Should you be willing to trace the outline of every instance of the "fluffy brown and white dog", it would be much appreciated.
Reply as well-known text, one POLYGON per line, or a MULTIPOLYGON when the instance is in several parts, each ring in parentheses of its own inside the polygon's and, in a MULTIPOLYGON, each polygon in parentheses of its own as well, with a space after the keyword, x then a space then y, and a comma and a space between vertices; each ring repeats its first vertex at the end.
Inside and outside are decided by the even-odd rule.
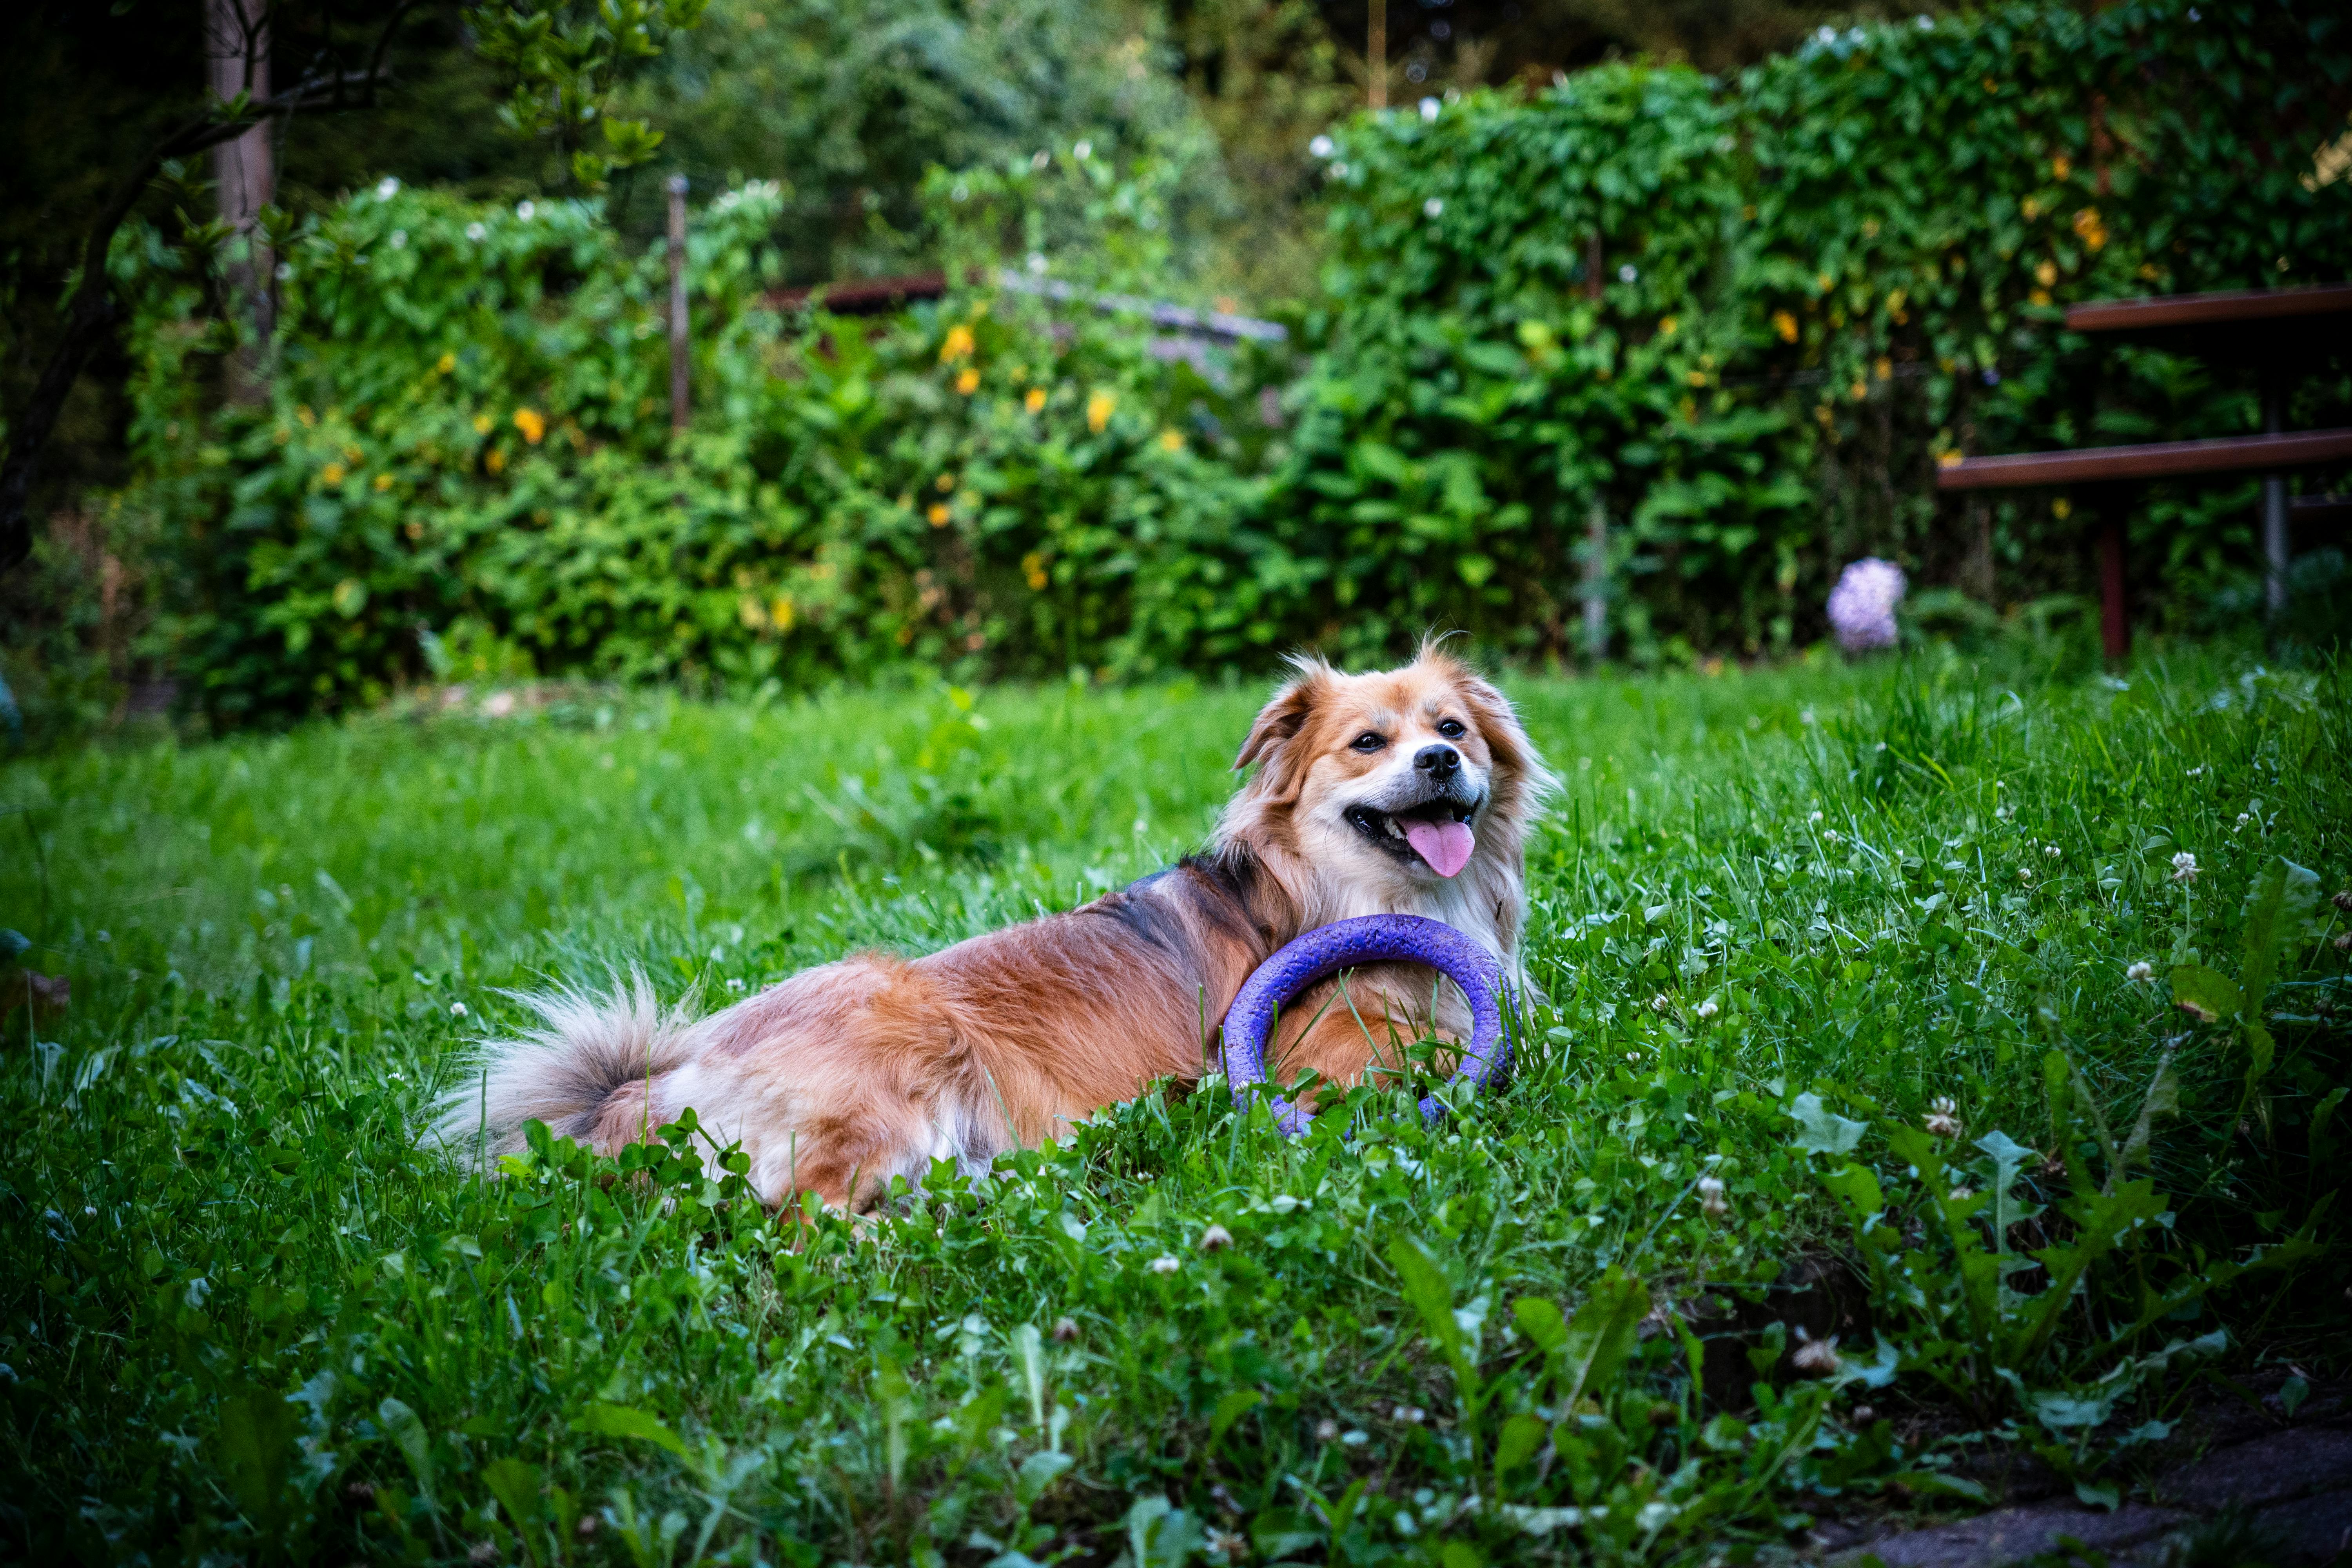
MULTIPOLYGON (((806 971, 705 1018, 664 1012, 642 979, 608 998, 562 991, 530 999, 543 1020, 537 1033, 496 1046, 447 1104, 437 1136, 478 1156, 520 1149, 529 1120, 611 1153, 692 1109, 713 1137, 741 1144, 753 1186, 773 1206, 814 1192, 826 1205, 858 1213, 942 1157, 976 1174, 1013 1144, 1033 1145, 1158 1079, 1197 1079, 1215 1059, 1214 1029, 1242 984, 1272 952, 1306 931, 1341 919, 1378 913, 1424 914, 1472 935, 1513 966, 1525 912, 1524 842, 1551 781, 1507 699, 1464 664, 1427 645, 1412 665, 1354 676, 1307 658, 1256 718, 1234 767, 1257 769, 1230 802, 1207 850, 1091 903, 908 961, 871 952, 806 971)), ((1287 1006, 1268 1068, 1285 1085, 1307 1068, 1343 1086, 1393 1060, 1394 1042, 1465 1034, 1467 1008, 1425 968, 1377 965, 1314 989, 1287 1006)))

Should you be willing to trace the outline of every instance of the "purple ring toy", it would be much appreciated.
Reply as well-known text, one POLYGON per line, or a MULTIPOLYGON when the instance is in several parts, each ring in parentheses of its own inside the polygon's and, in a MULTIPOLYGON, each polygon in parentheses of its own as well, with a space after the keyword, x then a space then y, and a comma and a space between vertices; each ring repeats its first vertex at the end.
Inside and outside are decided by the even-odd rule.
MULTIPOLYGON (((1277 1008, 1313 984, 1342 969, 1385 961, 1411 961, 1438 969, 1460 987, 1472 1008, 1473 1028, 1457 1075, 1485 1089, 1507 1069, 1511 1052, 1506 1007, 1511 994, 1508 980, 1496 956, 1455 928, 1425 917, 1394 914, 1348 919, 1307 931, 1276 952, 1249 977, 1231 1005, 1223 1023, 1223 1066, 1235 1092, 1266 1084, 1264 1050, 1277 1008)), ((1287 1136, 1304 1132, 1308 1118, 1299 1107, 1276 1094, 1270 1099, 1277 1124, 1287 1136)), ((1420 1101, 1425 1121, 1434 1123, 1445 1109, 1433 1095, 1420 1101)))

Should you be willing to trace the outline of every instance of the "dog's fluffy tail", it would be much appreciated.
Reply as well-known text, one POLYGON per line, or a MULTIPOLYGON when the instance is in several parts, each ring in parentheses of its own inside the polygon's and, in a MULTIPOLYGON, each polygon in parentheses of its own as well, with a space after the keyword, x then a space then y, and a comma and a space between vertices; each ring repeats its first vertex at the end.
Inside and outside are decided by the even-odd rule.
POLYGON ((588 1142, 603 1109, 615 1092, 656 1079, 688 1061, 696 1052, 692 998, 664 1009, 643 972, 634 967, 602 994, 571 985, 516 996, 540 1016, 539 1026, 518 1037, 485 1043, 467 1072, 443 1097, 424 1141, 472 1163, 486 1164, 498 1154, 520 1152, 528 1121, 541 1121, 554 1135, 588 1142))

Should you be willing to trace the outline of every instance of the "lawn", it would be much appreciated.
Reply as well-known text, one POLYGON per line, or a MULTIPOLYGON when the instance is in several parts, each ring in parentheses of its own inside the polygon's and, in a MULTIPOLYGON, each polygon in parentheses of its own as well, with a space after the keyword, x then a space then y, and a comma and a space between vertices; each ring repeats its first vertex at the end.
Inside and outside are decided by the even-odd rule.
POLYGON ((1515 1082, 1425 1131, 1395 1089, 1359 1091, 1294 1143, 1215 1084, 1147 1096, 970 1189, 937 1182, 876 1223, 777 1224, 689 1128, 615 1163, 544 1142, 485 1183, 417 1151, 416 1131, 473 1041, 520 1019, 504 989, 642 963, 666 994, 720 1000, 866 944, 916 952, 1094 896, 1200 843, 1259 691, 1201 687, 895 691, 755 706, 586 691, 492 717, 472 703, 192 745, 95 746, 0 768, 0 922, 31 938, 23 964, 72 980, 69 1011, 8 1015, 0 1241, 1 1538, 26 1558, 818 1563, 1095 1561, 1734 1562, 1778 1551, 1830 1510, 1971 1507, 1985 1442, 2029 1449, 2091 1498, 2115 1497, 2200 1387, 2276 1363, 2341 1371, 2347 1265, 2328 1154, 2347 1079, 2345 915, 2325 900, 2352 873, 2352 760, 2343 668, 2273 672, 2194 651, 2117 682, 1924 653, 1896 663, 1508 686, 1566 787, 1531 853, 1530 974, 1541 986, 1515 1082))

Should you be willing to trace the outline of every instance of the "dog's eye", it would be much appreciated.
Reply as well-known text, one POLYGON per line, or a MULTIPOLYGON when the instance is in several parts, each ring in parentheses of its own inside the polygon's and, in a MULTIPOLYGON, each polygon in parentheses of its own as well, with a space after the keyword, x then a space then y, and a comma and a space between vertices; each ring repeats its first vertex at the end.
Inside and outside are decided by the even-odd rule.
POLYGON ((1460 721, 1449 718, 1442 721, 1436 726, 1437 731, 1447 739, 1459 739, 1466 733, 1465 728, 1460 721))
POLYGON ((1374 731, 1366 731, 1356 738, 1352 743, 1352 748, 1360 752, 1370 752, 1381 749, 1386 743, 1383 736, 1374 731))

